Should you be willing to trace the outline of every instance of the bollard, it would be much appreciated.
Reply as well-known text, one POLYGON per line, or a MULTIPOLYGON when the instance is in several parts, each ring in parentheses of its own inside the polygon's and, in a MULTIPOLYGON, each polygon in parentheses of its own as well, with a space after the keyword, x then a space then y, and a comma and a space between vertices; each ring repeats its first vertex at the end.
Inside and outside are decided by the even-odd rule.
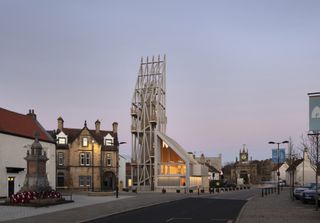
POLYGON ((117 185, 116 187, 116 198, 118 198, 119 193, 119 189, 117 185))

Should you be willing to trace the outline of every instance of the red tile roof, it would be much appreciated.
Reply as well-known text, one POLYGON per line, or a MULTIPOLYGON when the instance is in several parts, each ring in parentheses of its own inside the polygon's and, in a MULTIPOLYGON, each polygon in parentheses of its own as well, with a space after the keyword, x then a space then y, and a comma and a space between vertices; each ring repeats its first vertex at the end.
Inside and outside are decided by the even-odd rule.
POLYGON ((32 115, 27 115, 21 114, 1 108, 0 109, 0 132, 3 133, 17 136, 29 138, 34 139, 35 137, 35 133, 39 133, 39 140, 54 143, 53 139, 52 138, 45 130, 38 121, 31 116, 32 115))

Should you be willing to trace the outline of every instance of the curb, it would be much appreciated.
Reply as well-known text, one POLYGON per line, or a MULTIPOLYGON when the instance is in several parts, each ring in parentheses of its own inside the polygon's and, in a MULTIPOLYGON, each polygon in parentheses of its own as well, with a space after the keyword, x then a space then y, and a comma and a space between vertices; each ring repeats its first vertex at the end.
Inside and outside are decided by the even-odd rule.
POLYGON ((236 220, 235 219, 235 223, 239 223, 240 221, 241 216, 242 218, 243 213, 247 207, 248 203, 254 198, 256 197, 256 195, 254 196, 249 199, 247 199, 247 201, 243 206, 240 211, 236 220))

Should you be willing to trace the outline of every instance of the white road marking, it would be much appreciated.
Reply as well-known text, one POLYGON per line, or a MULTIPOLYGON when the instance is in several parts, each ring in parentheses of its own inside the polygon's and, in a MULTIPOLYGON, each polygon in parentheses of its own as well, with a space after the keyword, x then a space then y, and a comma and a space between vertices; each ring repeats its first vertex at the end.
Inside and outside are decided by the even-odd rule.
POLYGON ((229 223, 232 223, 232 220, 228 219, 219 219, 213 218, 209 220, 214 221, 221 221, 229 223))
POLYGON ((192 220, 192 218, 177 218, 173 217, 168 219, 165 221, 168 222, 175 220, 192 220))

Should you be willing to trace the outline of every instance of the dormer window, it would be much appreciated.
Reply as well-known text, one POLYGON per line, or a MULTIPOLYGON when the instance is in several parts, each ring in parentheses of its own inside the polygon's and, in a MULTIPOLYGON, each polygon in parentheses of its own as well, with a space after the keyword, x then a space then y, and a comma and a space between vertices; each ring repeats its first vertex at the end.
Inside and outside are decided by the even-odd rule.
POLYGON ((107 146, 113 146, 114 144, 114 138, 108 133, 104 138, 104 144, 107 146))
POLYGON ((61 131, 60 133, 56 135, 56 140, 57 144, 63 145, 68 144, 68 137, 65 133, 61 131))
POLYGON ((111 139, 106 139, 105 141, 105 145, 108 146, 112 146, 113 144, 113 140, 111 139))
POLYGON ((58 144, 66 144, 66 138, 64 137, 59 137, 58 140, 58 144))

